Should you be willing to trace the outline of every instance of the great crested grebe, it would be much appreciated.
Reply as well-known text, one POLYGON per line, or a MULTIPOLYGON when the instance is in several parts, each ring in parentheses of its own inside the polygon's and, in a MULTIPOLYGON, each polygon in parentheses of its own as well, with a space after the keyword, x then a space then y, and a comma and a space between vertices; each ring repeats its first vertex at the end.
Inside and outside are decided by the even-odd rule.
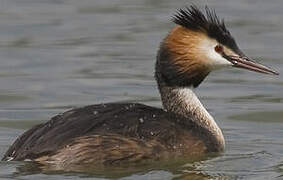
POLYGON ((9 161, 32 160, 44 164, 50 164, 62 169, 70 169, 75 166, 92 165, 107 165, 123 163, 136 163, 146 160, 159 160, 171 157, 187 157, 201 155, 212 152, 220 152, 224 150, 225 144, 223 135, 213 118, 207 111, 194 93, 194 89, 198 86, 211 71, 225 67, 236 67, 267 74, 280 74, 267 67, 251 60, 239 49, 234 39, 226 27, 223 20, 219 20, 214 11, 206 7, 204 14, 195 6, 191 6, 179 10, 173 18, 176 25, 162 42, 157 57, 155 75, 163 105, 163 109, 136 103, 112 103, 92 105, 71 110, 56 116, 45 123, 37 125, 32 128, 19 137, 4 155, 3 160, 9 161))

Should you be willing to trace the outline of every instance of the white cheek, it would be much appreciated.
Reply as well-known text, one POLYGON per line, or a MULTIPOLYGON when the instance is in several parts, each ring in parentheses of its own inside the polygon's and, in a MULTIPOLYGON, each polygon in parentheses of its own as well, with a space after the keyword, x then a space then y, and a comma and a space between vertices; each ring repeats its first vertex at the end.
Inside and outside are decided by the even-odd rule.
POLYGON ((227 66, 231 66, 233 64, 224 58, 214 50, 214 46, 212 49, 211 47, 207 54, 208 58, 209 61, 213 69, 214 68, 219 68, 227 66))
POLYGON ((227 60, 224 58, 219 54, 215 51, 215 47, 218 43, 214 40, 209 39, 205 39, 202 43, 202 48, 203 52, 205 52, 207 59, 207 63, 209 63, 213 69, 218 69, 223 67, 232 66, 232 63, 227 60))

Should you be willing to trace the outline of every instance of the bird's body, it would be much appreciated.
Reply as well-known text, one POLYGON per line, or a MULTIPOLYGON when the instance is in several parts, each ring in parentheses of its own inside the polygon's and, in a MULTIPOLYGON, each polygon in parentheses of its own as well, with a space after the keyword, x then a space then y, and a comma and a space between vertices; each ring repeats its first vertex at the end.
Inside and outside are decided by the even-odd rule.
POLYGON ((225 143, 223 135, 213 118, 203 106, 193 91, 212 70, 230 66, 238 67, 269 74, 276 74, 278 73, 264 66, 249 60, 239 49, 230 33, 226 28, 223 22, 219 20, 212 10, 206 9, 206 16, 194 6, 180 11, 173 20, 178 25, 173 28, 161 44, 157 57, 155 75, 163 105, 162 109, 135 103, 113 103, 93 105, 71 110, 56 116, 46 123, 40 124, 27 131, 17 139, 4 156, 3 160, 33 160, 45 164, 53 164, 59 169, 73 169, 78 166, 89 165, 95 166, 128 163, 138 163, 143 161, 167 159, 171 157, 185 157, 201 156, 211 152, 218 153, 224 151, 225 143))
POLYGON ((107 165, 126 163, 133 163, 150 160, 158 160, 165 159, 169 157, 186 156, 199 156, 205 153, 222 151, 223 149, 217 142, 210 133, 201 127, 194 125, 191 121, 187 121, 182 117, 172 113, 165 112, 164 110, 140 104, 110 103, 106 104, 93 105, 68 111, 60 115, 55 116, 49 121, 43 124, 38 125, 23 134, 7 153, 12 155, 15 160, 33 159, 39 162, 53 164, 65 169, 78 164, 107 165))

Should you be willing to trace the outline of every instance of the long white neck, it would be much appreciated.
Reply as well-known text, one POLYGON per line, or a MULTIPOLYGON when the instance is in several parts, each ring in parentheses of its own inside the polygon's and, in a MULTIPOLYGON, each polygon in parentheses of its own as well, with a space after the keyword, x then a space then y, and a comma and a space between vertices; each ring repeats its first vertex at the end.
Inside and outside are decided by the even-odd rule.
POLYGON ((209 114, 193 91, 193 88, 168 87, 160 87, 160 91, 164 109, 170 112, 173 112, 182 116, 200 126, 208 131, 213 136, 214 136, 218 144, 224 148, 225 144, 224 138, 221 130, 216 123, 213 117, 209 114))

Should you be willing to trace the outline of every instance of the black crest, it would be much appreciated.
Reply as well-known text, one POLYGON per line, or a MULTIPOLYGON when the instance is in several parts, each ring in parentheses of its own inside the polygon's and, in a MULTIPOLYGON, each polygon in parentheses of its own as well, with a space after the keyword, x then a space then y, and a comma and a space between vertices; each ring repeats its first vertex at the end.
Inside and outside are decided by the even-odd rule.
POLYGON ((215 39, 220 43, 225 45, 231 48, 231 49, 238 50, 237 46, 234 39, 226 27, 223 19, 221 20, 218 18, 214 10, 209 9, 206 5, 205 10, 205 14, 195 6, 191 5, 190 7, 187 7, 183 9, 180 9, 173 18, 173 22, 186 28, 197 31, 201 31, 205 33, 210 37, 215 39))

